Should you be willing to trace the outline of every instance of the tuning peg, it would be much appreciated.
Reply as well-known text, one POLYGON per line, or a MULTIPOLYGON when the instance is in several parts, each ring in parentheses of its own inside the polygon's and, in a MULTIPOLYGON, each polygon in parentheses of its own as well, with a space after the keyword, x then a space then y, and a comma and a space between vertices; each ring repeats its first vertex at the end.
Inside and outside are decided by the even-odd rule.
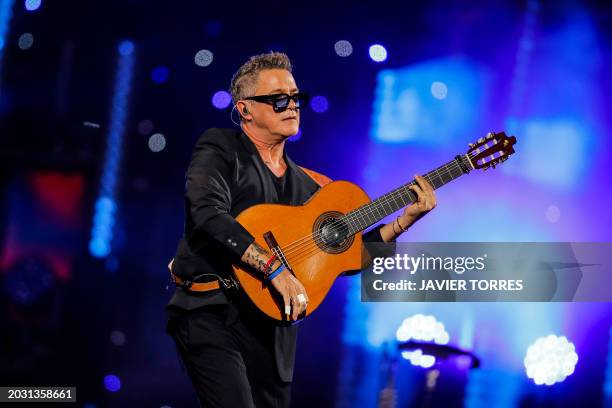
POLYGON ((490 132, 486 134, 486 139, 491 139, 493 137, 493 133, 491 132, 490 132))
POLYGON ((468 145, 471 149, 472 148, 476 145, 473 143, 468 143, 468 145))
POLYGON ((479 138, 477 142, 480 143, 484 142, 484 138, 479 138))

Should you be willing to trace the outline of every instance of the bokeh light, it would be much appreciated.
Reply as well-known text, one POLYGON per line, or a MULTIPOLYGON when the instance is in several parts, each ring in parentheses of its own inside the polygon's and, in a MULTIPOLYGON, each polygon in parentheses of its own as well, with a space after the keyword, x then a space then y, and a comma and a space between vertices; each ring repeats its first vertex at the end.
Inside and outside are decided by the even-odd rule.
POLYGON ((110 374, 104 377, 104 386, 108 391, 112 392, 116 392, 120 390, 121 388, 121 382, 119 378, 115 375, 110 374))
POLYGON ((24 5, 26 10, 29 11, 34 11, 38 9, 41 5, 41 0, 25 0, 24 5))
POLYGON ((327 111, 329 107, 329 103, 326 97, 322 96, 314 96, 311 101, 310 104, 312 110, 318 113, 323 113, 327 111))
POLYGON ((208 66, 212 63, 214 55, 211 51, 204 49, 198 51, 195 55, 194 60, 195 64, 201 67, 206 67, 208 66))
POLYGON ((375 44, 369 47, 369 55, 372 60, 376 62, 382 62, 386 60, 387 58, 387 50, 382 45, 378 44, 375 44))
POLYGON ((122 346, 124 345, 126 341, 126 337, 124 333, 122 331, 118 330, 113 330, 110 335, 110 340, 113 345, 118 346, 122 346))
POLYGON ((167 81, 169 77, 169 70, 167 67, 163 66, 158 66, 153 69, 151 75, 153 82, 158 83, 163 83, 167 81))
POLYGON ((431 86, 431 93, 433 97, 437 99, 442 100, 446 98, 448 93, 447 85, 445 83, 438 81, 434 81, 431 86))
POLYGON ((118 46, 118 50, 120 54, 120 55, 125 56, 131 55, 132 54, 134 50, 134 43, 128 40, 123 40, 125 41, 120 42, 118 46))
POLYGON ((231 95, 226 91, 218 91, 213 95, 212 100, 212 105, 218 109, 223 109, 229 106, 232 100, 231 95))
POLYGON ((166 139, 164 135, 160 133, 157 133, 152 135, 149 139, 148 143, 149 149, 153 152, 161 152, 166 146, 166 139))
POLYGON ((142 135, 146 135, 150 134, 153 130, 154 129, 154 125, 152 121, 148 119, 143 119, 145 120, 141 120, 138 124, 138 132, 142 135))
POLYGON ((533 380, 536 385, 545 385, 550 386, 556 383, 563 381, 574 372, 578 359, 574 344, 568 340, 565 336, 557 336, 551 335, 537 339, 528 349, 524 361, 527 376, 533 380))
POLYGON ((335 51, 338 56, 343 57, 347 57, 351 55, 353 51, 353 49, 352 45, 349 41, 345 40, 340 40, 335 43, 334 48, 335 51))
POLYGON ((31 48, 33 44, 34 40, 33 34, 29 33, 24 33, 19 37, 18 41, 18 45, 21 50, 26 50, 31 48))

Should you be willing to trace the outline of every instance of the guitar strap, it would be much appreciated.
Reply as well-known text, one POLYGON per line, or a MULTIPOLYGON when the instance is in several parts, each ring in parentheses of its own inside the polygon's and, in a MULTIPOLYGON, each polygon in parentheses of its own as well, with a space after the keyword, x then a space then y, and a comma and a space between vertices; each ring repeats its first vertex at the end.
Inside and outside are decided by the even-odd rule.
POLYGON ((306 168, 301 166, 297 166, 299 167, 321 187, 323 187, 333 181, 333 180, 326 176, 322 174, 306 168))

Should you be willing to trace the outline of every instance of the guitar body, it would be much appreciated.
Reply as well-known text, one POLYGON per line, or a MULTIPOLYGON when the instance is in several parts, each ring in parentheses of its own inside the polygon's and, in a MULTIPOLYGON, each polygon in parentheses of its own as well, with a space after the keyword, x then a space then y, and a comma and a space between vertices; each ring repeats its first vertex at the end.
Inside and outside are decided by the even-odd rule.
MULTIPOLYGON (((235 217, 255 238, 256 242, 264 248, 271 250, 263 235, 270 232, 285 256, 293 273, 304 286, 309 299, 306 316, 318 308, 338 276, 347 271, 362 269, 362 233, 357 233, 331 245, 325 245, 321 241, 321 233, 326 225, 333 225, 334 217, 345 214, 369 202, 369 197, 358 185, 345 181, 335 181, 328 184, 312 196, 304 205, 296 206, 273 204, 261 204, 250 207, 235 217)), ((260 273, 242 265, 233 265, 234 273, 242 288, 254 304, 269 317, 281 321, 285 320, 283 302, 272 288, 262 282, 260 273)))

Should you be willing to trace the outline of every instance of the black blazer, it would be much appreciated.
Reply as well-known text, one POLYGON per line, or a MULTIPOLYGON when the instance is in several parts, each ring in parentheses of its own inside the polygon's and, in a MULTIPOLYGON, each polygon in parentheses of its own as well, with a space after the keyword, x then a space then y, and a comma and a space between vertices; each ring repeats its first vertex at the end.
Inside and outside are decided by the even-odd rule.
MULTIPOLYGON (((277 203, 278 199, 272 173, 265 165, 255 146, 246 135, 238 130, 211 128, 200 137, 195 146, 190 165, 186 173, 185 216, 184 234, 179 243, 173 265, 173 272, 182 278, 192 280, 199 276, 198 283, 217 279, 211 273, 226 277, 231 276, 231 264, 239 260, 254 238, 234 217, 247 208, 260 203, 277 203)), ((292 380, 297 330, 297 325, 278 325, 275 330, 275 352, 278 370, 282 379, 288 382, 292 380)), ((289 158, 285 149, 284 158, 288 166, 286 176, 291 199, 289 205, 302 205, 321 187, 289 158)), ((167 306, 174 309, 190 310, 206 305, 228 303, 228 295, 221 290, 199 293, 186 291, 178 287, 167 306)), ((364 235, 364 241, 381 242, 380 230, 382 223, 364 235)))

